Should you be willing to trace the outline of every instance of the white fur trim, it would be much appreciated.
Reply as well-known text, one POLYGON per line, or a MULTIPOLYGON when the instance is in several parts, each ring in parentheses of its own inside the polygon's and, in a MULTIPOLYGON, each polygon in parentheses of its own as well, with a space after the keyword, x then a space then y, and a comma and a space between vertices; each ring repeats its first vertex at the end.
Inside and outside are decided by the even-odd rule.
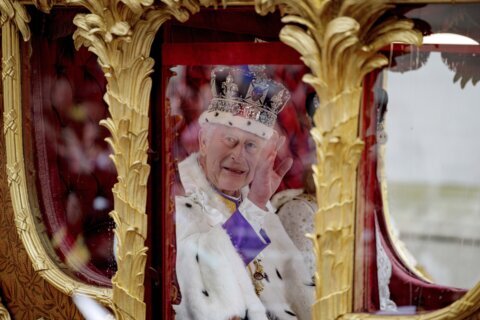
MULTIPOLYGON (((231 243, 230 238, 220 225, 205 230, 195 221, 190 221, 191 226, 187 229, 198 227, 197 232, 188 234, 184 237, 178 239, 177 264, 177 276, 182 295, 182 301, 180 305, 175 307, 177 314, 176 319, 203 319, 222 320, 236 317, 244 317, 247 309, 249 319, 266 320, 266 311, 263 305, 255 293, 249 276, 240 257, 231 243)), ((182 206, 177 209, 177 215, 183 216, 190 211, 197 211, 196 214, 201 214, 196 206, 188 207, 182 206)))
POLYGON ((209 111, 207 110, 201 114, 198 120, 200 124, 208 123, 212 123, 221 124, 228 127, 235 127, 251 133, 265 139, 269 139, 273 133, 273 129, 267 126, 256 120, 252 119, 245 118, 241 116, 236 116, 229 112, 221 111, 209 111))
POLYGON ((242 195, 245 203, 242 207, 242 214, 251 218, 249 222, 255 226, 254 217, 263 217, 263 228, 271 240, 271 244, 259 255, 269 279, 259 299, 255 292, 248 272, 226 233, 219 224, 227 220, 227 209, 212 186, 207 180, 197 160, 197 154, 193 154, 179 164, 180 177, 186 192, 186 197, 176 196, 177 263, 176 268, 182 299, 181 305, 175 306, 177 320, 197 320, 209 319, 218 320, 229 319, 235 316, 244 317, 247 309, 249 320, 267 320, 266 310, 273 312, 280 319, 293 319, 310 320, 310 306, 313 301, 313 287, 304 285, 311 281, 311 276, 306 271, 300 254, 286 233, 277 216, 271 209, 270 203, 266 204, 269 211, 264 214, 261 209, 247 203, 248 187, 242 188, 242 195), (285 309, 295 313, 297 317, 286 314, 285 309), (282 279, 277 276, 277 272, 281 273, 282 279), (203 291, 208 292, 208 297, 203 291))

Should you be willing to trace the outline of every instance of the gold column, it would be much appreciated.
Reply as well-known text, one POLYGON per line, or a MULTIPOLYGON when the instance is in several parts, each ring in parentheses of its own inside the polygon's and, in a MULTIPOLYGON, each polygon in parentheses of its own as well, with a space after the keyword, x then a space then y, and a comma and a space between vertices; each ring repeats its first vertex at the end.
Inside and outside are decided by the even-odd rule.
POLYGON ((320 99, 320 105, 314 116, 315 127, 311 132, 317 146, 317 163, 314 167, 314 176, 317 189, 318 212, 315 217, 315 233, 310 236, 313 241, 317 257, 316 288, 316 298, 313 308, 314 319, 323 320, 336 319, 340 316, 352 311, 352 295, 354 266, 356 171, 364 143, 358 138, 359 109, 362 95, 362 80, 367 73, 388 63, 388 59, 379 53, 380 48, 394 41, 421 44, 421 33, 412 30, 413 22, 391 18, 378 24, 373 25, 390 6, 380 0, 321 1, 315 0, 256 0, 256 8, 259 13, 266 14, 278 6, 285 15, 281 20, 287 24, 280 32, 280 39, 298 51, 311 73, 304 76, 303 80, 314 87, 320 99))
POLYGON ((118 265, 118 270, 112 280, 114 309, 118 319, 145 319, 146 311, 144 300, 144 275, 147 248, 144 243, 147 235, 147 217, 146 213, 147 181, 150 170, 147 160, 149 121, 149 102, 152 82, 149 76, 153 69, 154 59, 149 57, 151 46, 157 31, 164 22, 173 17, 181 21, 187 20, 190 13, 196 13, 200 8, 200 4, 207 5, 216 1, 187 1, 163 0, 158 7, 153 6, 153 0, 136 1, 132 0, 69 0, 68 3, 82 5, 89 10, 90 14, 80 14, 75 17, 74 23, 78 28, 74 34, 74 41, 77 48, 83 45, 98 56, 98 61, 104 72, 108 82, 104 99, 109 107, 110 117, 100 122, 111 132, 111 137, 107 139, 113 150, 112 159, 118 172, 118 182, 113 186, 114 210, 110 213, 116 224, 115 235, 119 245, 115 248, 118 265))

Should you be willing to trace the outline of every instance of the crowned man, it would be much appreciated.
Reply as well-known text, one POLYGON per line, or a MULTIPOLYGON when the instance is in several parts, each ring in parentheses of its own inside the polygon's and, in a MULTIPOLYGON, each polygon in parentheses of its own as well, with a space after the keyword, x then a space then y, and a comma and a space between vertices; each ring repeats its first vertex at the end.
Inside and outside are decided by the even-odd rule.
POLYGON ((231 319, 298 319, 305 320, 310 319, 310 307, 313 301, 313 284, 300 254, 288 236, 269 201, 292 164, 292 159, 286 159, 276 165, 276 152, 285 139, 273 130, 277 115, 291 96, 284 86, 268 78, 260 66, 254 69, 218 67, 212 71, 211 83, 213 98, 208 108, 200 117, 199 152, 191 155, 179 164, 179 176, 186 195, 176 197, 177 273, 182 299, 180 305, 175 306, 176 319, 224 320, 231 319))

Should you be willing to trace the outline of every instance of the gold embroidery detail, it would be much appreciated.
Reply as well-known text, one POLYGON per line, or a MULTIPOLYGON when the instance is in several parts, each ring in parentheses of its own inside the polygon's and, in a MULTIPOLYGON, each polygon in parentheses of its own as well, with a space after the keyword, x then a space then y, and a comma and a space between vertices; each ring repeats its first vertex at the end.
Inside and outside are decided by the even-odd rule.
POLYGON ((254 288, 257 295, 258 297, 264 289, 264 285, 263 281, 267 276, 264 271, 264 269, 260 259, 255 259, 250 265, 249 263, 248 267, 254 288), (255 272, 252 271, 251 264, 253 263, 255 267, 255 272))
POLYGON ((230 214, 233 214, 237 208, 237 206, 235 202, 223 196, 219 195, 219 197, 229 211, 230 214))

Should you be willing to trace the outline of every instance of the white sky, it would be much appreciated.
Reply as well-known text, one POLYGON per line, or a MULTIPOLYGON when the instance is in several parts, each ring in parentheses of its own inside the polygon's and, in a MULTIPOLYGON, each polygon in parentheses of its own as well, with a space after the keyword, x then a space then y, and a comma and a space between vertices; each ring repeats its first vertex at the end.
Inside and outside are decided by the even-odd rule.
POLYGON ((398 182, 465 185, 480 186, 480 82, 474 87, 471 81, 462 90, 459 83, 453 83, 454 73, 441 60, 440 53, 431 52, 428 63, 418 70, 401 73, 388 72, 386 89, 388 93, 387 131, 388 135, 386 163, 387 179, 391 182, 398 182))

